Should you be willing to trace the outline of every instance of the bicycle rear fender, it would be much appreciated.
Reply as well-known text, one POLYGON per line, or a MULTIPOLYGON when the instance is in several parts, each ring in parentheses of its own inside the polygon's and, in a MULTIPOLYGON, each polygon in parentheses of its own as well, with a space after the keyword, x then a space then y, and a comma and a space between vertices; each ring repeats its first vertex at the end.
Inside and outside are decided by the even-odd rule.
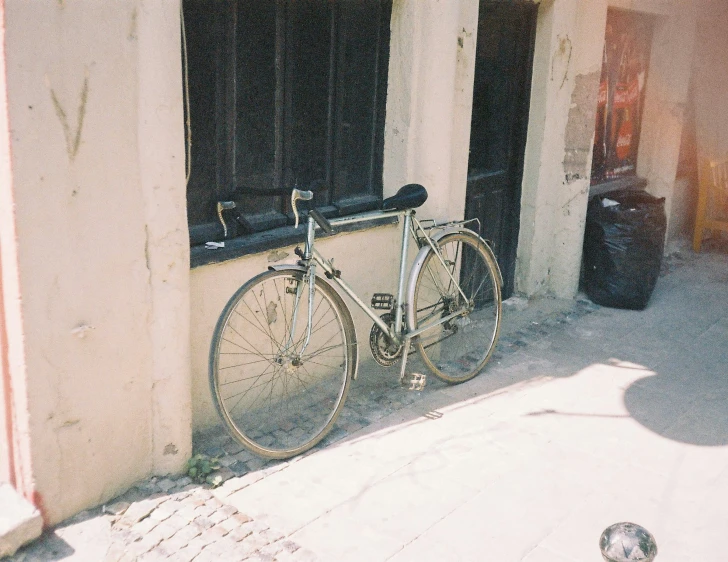
MULTIPOLYGON (((354 341, 352 342, 354 355, 353 359, 354 363, 354 369, 352 379, 356 381, 358 376, 359 354, 356 331, 356 326, 353 321, 349 308, 345 303, 339 294, 334 288, 333 293, 338 299, 338 303, 343 315, 345 315, 344 321, 349 321, 354 328, 354 341)), ((307 273, 307 268, 297 264, 277 264, 268 266, 268 270, 273 271, 297 271, 303 273, 307 273)), ((316 283, 323 283, 330 287, 332 285, 327 281, 317 276, 316 283)))
MULTIPOLYGON (((408 330, 415 330, 415 314, 411 304, 414 300, 415 287, 419 271, 423 264, 428 253, 432 251, 430 244, 425 244, 419 251, 410 270, 407 287, 406 295, 408 304, 406 314, 406 321, 408 330)), ((490 254, 497 270, 498 278, 498 283, 502 289, 503 283, 502 274, 494 254, 488 243, 471 230, 464 228, 454 227, 450 227, 439 232, 431 237, 433 242, 437 242, 444 237, 451 234, 462 233, 478 239, 484 243, 485 251, 490 254)))

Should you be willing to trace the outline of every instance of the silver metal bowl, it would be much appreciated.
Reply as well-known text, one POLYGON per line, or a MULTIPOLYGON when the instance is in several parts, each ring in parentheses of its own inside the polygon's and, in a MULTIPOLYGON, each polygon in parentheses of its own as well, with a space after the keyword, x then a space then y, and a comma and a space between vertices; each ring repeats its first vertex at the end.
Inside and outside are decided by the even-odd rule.
POLYGON ((651 533, 639 525, 628 522, 620 522, 612 525, 604 530, 599 540, 600 549, 605 562, 633 562, 637 561, 652 562, 657 554, 657 547, 655 539, 651 533))

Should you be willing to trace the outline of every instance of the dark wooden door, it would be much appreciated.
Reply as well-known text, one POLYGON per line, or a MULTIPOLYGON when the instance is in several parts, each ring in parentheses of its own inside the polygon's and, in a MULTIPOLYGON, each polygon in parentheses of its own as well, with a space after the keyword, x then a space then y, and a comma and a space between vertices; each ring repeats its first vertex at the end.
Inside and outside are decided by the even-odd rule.
POLYGON ((479 12, 469 158, 465 213, 467 219, 476 218, 480 220, 481 235, 491 242, 504 277, 504 298, 512 295, 519 224, 521 186, 529 104, 537 6, 531 2, 512 2, 481 0, 479 12))

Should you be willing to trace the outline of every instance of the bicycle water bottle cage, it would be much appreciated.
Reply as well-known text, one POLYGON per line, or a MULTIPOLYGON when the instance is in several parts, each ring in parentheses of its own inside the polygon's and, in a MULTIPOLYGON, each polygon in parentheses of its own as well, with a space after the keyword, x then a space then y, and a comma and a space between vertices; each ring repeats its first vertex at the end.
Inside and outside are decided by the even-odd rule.
POLYGON ((407 184, 399 189, 395 195, 384 200, 382 204, 382 210, 401 210, 411 208, 419 208, 427 199, 428 195, 425 187, 419 184, 407 184))

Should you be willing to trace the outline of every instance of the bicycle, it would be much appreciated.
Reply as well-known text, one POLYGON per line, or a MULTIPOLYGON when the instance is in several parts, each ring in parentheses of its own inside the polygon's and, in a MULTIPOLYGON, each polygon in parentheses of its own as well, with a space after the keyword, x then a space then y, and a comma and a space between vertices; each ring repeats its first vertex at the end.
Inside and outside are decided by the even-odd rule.
MULTIPOLYGON (((309 207, 304 248, 296 247, 295 252, 300 259, 294 264, 273 265, 241 286, 224 307, 213 333, 209 361, 209 377, 214 404, 229 432, 246 448, 263 457, 281 459, 298 455, 319 443, 333 426, 343 406, 352 380, 357 378, 359 351, 352 314, 334 284, 373 320, 369 341, 373 357, 381 366, 390 366, 400 359, 400 383, 412 389, 423 389, 426 375, 406 372, 407 359, 412 344, 434 376, 454 385, 475 377, 490 359, 500 333, 502 277, 494 255, 487 243, 466 225, 474 221, 454 221, 442 224, 429 220, 418 221, 414 211, 428 198, 424 186, 409 183, 383 202, 381 210, 328 220, 318 209, 312 207, 313 191, 291 190, 291 204, 297 229, 299 225, 299 204, 309 207), (368 306, 343 279, 340 271, 314 247, 317 227, 329 234, 337 227, 380 217, 396 217, 402 226, 400 269, 396 295, 375 292, 368 306), (410 237, 419 249, 405 284, 405 278, 410 237)), ((263 194, 278 194, 280 190, 266 190, 263 194)))

